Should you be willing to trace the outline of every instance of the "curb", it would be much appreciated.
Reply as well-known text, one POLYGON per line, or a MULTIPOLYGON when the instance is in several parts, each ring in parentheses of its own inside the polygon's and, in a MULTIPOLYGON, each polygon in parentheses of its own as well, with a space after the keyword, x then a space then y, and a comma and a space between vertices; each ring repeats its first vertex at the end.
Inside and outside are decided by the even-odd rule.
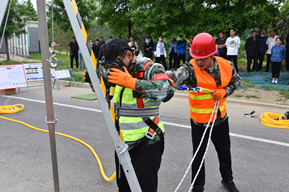
MULTIPOLYGON (((89 83, 75 82, 76 86, 76 87, 89 88, 90 88, 90 87, 89 83)), ((59 84, 60 85, 64 85, 62 86, 67 85, 69 85, 69 82, 71 81, 67 80, 68 81, 64 80, 58 80, 59 84)), ((71 87, 75 86, 74 85, 72 80, 71 83, 71 87)), ((52 84, 53 82, 55 80, 52 80, 52 84)))
MULTIPOLYGON (((287 105, 283 105, 268 103, 258 102, 252 101, 240 100, 232 99, 228 99, 228 102, 232 103, 247 104, 255 105, 260 106, 260 105, 264 106, 273 107, 278 107, 285 108, 289 109, 289 106, 287 105)), ((188 97, 188 94, 186 93, 182 93, 182 91, 177 91, 176 90, 175 95, 181 96, 188 97)))

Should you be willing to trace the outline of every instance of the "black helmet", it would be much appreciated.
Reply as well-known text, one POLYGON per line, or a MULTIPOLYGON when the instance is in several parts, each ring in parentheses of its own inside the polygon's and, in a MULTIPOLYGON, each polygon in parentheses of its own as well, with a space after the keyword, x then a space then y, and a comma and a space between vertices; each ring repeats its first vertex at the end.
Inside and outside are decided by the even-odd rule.
POLYGON ((128 50, 132 52, 133 54, 133 52, 126 42, 121 39, 113 39, 111 40, 110 40, 101 45, 99 53, 99 58, 100 64, 104 65, 109 63, 113 63, 117 65, 122 68, 123 67, 125 66, 121 58, 125 50, 128 50))

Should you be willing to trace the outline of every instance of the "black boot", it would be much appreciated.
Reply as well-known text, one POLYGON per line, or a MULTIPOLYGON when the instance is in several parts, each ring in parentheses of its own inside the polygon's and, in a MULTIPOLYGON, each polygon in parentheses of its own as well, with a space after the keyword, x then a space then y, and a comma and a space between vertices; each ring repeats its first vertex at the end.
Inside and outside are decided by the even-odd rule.
POLYGON ((239 192, 239 191, 236 187, 233 181, 224 181, 222 180, 221 182, 226 189, 230 192, 239 192))

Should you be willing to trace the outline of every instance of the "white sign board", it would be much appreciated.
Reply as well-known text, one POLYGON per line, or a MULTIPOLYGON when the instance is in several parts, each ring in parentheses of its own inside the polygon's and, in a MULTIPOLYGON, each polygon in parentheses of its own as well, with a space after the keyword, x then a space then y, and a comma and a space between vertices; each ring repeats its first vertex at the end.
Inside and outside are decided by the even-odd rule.
POLYGON ((57 79, 61 79, 70 78, 71 76, 69 69, 64 69, 66 70, 57 70, 55 71, 55 75, 57 79))
POLYGON ((25 74, 23 65, 21 64, 17 64, 13 65, 0 65, 0 90, 3 89, 10 89, 27 87, 27 82, 25 74))
MULTIPOLYGON (((24 66, 26 76, 27 80, 28 81, 43 80, 43 74, 42 63, 32 63, 30 64, 23 64, 24 66)), ((53 69, 51 69, 51 79, 54 79, 55 77, 55 70, 53 69)))

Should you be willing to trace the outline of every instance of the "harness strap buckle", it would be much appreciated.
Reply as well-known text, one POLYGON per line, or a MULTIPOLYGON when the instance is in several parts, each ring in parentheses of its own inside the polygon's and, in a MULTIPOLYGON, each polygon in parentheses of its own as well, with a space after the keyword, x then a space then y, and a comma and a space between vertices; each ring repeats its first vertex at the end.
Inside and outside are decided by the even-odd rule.
POLYGON ((146 131, 145 136, 146 137, 151 140, 152 139, 155 137, 154 131, 155 132, 152 128, 150 128, 146 131))

